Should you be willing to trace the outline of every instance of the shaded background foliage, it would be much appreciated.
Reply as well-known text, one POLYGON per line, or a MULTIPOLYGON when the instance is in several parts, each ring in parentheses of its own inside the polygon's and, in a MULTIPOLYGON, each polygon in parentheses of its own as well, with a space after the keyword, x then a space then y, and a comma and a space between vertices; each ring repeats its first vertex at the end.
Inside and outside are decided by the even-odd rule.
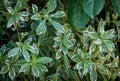
POLYGON ((11 81, 69 81, 101 81, 99 80, 108 81, 119 81, 120 73, 120 65, 119 61, 120 47, 120 5, 120 0, 2 0, 0 4, 0 63, 0 80, 11 81))

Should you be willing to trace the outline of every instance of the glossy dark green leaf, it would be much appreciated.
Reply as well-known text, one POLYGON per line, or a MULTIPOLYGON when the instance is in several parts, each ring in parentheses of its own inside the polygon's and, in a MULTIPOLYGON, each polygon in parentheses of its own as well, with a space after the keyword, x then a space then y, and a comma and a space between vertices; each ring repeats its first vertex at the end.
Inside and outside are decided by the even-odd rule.
POLYGON ((72 28, 76 30, 80 30, 81 28, 85 27, 88 22, 89 18, 89 17, 84 11, 82 8, 82 1, 80 0, 75 0, 77 1, 73 0, 68 0, 68 10, 67 17, 68 15, 68 20, 72 28))
POLYGON ((94 18, 95 15, 98 15, 103 8, 105 1, 103 0, 82 0, 82 6, 85 12, 92 18, 94 18))
POLYGON ((112 5, 120 17, 120 0, 111 0, 112 5))
POLYGON ((4 65, 1 69, 0 74, 4 74, 8 72, 9 68, 9 66, 8 65, 4 65))

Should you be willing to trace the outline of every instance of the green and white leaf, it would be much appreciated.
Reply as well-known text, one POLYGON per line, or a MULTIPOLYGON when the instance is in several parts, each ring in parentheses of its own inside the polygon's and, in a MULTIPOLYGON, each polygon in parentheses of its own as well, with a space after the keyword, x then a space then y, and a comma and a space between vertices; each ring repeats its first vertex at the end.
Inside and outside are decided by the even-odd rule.
POLYGON ((7 73, 10 67, 7 65, 3 65, 5 66, 2 66, 0 73, 0 74, 4 74, 7 73))
POLYGON ((24 72, 28 72, 26 71, 30 70, 30 63, 26 63, 22 65, 19 71, 19 73, 24 72))
POLYGON ((50 14, 50 17, 55 18, 59 18, 65 16, 65 13, 62 11, 57 11, 56 13, 52 14, 50 14))
POLYGON ((48 57, 39 57, 36 62, 39 63, 46 64, 52 61, 52 59, 48 57))
POLYGON ((39 35, 43 34, 47 31, 46 22, 44 19, 42 22, 41 21, 36 30, 36 34, 39 35))
POLYGON ((15 70, 15 68, 11 67, 13 68, 10 68, 9 72, 9 76, 11 79, 12 81, 14 79, 16 75, 15 70))
POLYGON ((38 8, 36 4, 32 4, 32 9, 34 14, 36 14, 38 12, 38 8))
POLYGON ((64 33, 64 29, 62 25, 59 23, 55 21, 51 20, 51 23, 56 30, 62 33, 64 33))
POLYGON ((20 47, 16 47, 12 49, 8 52, 8 56, 9 58, 12 57, 16 56, 18 53, 19 55, 20 47))
POLYGON ((56 1, 57 0, 49 0, 47 7, 49 7, 47 9, 48 13, 49 13, 55 10, 56 6, 57 6, 56 1))
POLYGON ((32 66, 32 74, 33 72, 34 76, 39 77, 40 73, 38 68, 36 66, 32 66))
POLYGON ((24 49, 23 49, 22 53, 25 60, 28 62, 30 61, 30 56, 28 51, 24 49))

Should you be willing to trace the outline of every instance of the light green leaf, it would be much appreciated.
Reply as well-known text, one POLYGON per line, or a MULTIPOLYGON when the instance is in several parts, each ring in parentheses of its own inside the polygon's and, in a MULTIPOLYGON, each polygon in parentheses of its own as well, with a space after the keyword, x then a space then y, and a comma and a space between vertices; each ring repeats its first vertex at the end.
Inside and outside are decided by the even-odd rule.
POLYGON ((60 50, 59 49, 56 53, 56 55, 55 59, 57 60, 61 58, 62 56, 62 54, 60 50))
POLYGON ((98 25, 98 29, 97 32, 101 34, 102 34, 106 31, 104 29, 105 23, 106 22, 102 20, 104 19, 101 19, 98 25))
POLYGON ((112 5, 120 17, 120 6, 119 3, 120 5, 120 0, 111 0, 112 5))
POLYGON ((64 29, 62 25, 61 24, 57 22, 52 20, 51 23, 56 30, 62 33, 64 33, 64 29))
POLYGON ((107 75, 109 70, 103 65, 101 64, 97 64, 97 68, 100 73, 102 74, 106 74, 107 75))
POLYGON ((23 50, 22 52, 23 56, 28 63, 30 60, 30 56, 28 51, 24 49, 23 50))
POLYGON ((72 28, 78 31, 82 28, 84 28, 88 22, 89 21, 89 17, 84 11, 82 8, 82 1, 80 0, 68 0, 68 13, 67 14, 69 22, 72 28))
POLYGON ((64 55, 64 62, 67 69, 70 68, 70 65, 67 55, 64 55))
POLYGON ((41 22, 40 23, 37 28, 36 30, 36 34, 39 35, 44 34, 45 33, 47 29, 46 25, 46 21, 45 20, 41 22))
POLYGON ((44 64, 48 63, 52 61, 52 59, 48 57, 41 57, 37 59, 37 62, 40 63, 44 64))
POLYGON ((30 68, 30 63, 26 63, 22 65, 19 71, 19 73, 23 72, 27 72, 30 68))
POLYGON ((14 16, 10 17, 7 24, 7 28, 11 27, 14 23, 15 21, 14 17, 12 17, 14 16))
POLYGON ((85 12, 92 18, 94 18, 95 15, 98 15, 103 8, 105 1, 103 0, 82 0, 82 6, 85 12))
POLYGON ((8 52, 8 56, 9 58, 12 57, 16 56, 18 53, 19 55, 20 47, 16 47, 12 49, 8 52))
POLYGON ((104 43, 108 50, 108 51, 113 52, 115 50, 115 46, 113 42, 109 40, 103 40, 104 43))
POLYGON ((35 67, 36 65, 38 69, 44 72, 48 72, 48 70, 46 66, 42 64, 37 64, 39 63, 35 64, 35 67))
POLYGON ((48 7, 47 10, 49 13, 55 10, 56 6, 57 6, 56 1, 57 0, 49 0, 47 7, 48 7))
POLYGON ((50 14, 50 17, 55 18, 59 18, 64 16, 66 14, 62 11, 58 11, 54 14, 50 14))
POLYGON ((31 19, 36 20, 40 20, 41 19, 41 15, 38 13, 36 14, 34 14, 31 18, 31 19))
POLYGON ((83 62, 82 61, 78 63, 74 66, 74 68, 79 70, 82 69, 83 65, 83 62))
POLYGON ((90 46, 89 50, 90 48, 89 52, 91 53, 94 52, 96 48, 96 44, 93 42, 90 46))
POLYGON ((69 74, 67 70, 63 69, 62 69, 61 73, 63 78, 66 80, 70 79, 69 78, 69 74))
POLYGON ((12 15, 16 14, 15 13, 14 9, 11 7, 7 7, 8 12, 12 15))
POLYGON ((12 81, 14 79, 16 75, 15 70, 15 68, 11 67, 13 68, 10 68, 9 72, 9 76, 11 79, 12 81))
POLYGON ((32 5, 32 9, 34 14, 38 12, 38 8, 37 5, 33 4, 32 5))
POLYGON ((0 74, 4 74, 8 72, 9 68, 9 66, 8 65, 4 65, 1 69, 0 74))
POLYGON ((103 34, 102 38, 105 39, 112 39, 115 35, 115 31, 116 30, 112 29, 107 31, 103 34))
POLYGON ((88 35, 93 39, 98 39, 99 37, 98 33, 94 32, 88 32, 88 35))
POLYGON ((90 80, 93 81, 97 81, 97 72, 93 70, 90 72, 90 80))
POLYGON ((39 77, 40 73, 38 68, 36 66, 32 66, 32 74, 33 72, 34 76, 39 77))

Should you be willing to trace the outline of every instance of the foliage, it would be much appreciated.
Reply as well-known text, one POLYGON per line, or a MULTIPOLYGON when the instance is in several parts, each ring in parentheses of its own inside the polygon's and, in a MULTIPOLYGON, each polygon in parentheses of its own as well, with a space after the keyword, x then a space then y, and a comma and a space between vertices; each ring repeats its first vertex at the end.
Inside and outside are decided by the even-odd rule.
POLYGON ((99 80, 108 81, 112 81, 119 80, 120 74, 119 56, 120 52, 119 48, 120 40, 120 19, 119 21, 120 11, 119 0, 39 0, 41 1, 35 0, 34 2, 30 0, 1 0, 5 3, 0 3, 0 18, 1 16, 0 23, 0 76, 0 80, 11 81, 16 81, 20 80, 25 81, 66 81, 70 80, 71 81, 101 81, 99 80))

